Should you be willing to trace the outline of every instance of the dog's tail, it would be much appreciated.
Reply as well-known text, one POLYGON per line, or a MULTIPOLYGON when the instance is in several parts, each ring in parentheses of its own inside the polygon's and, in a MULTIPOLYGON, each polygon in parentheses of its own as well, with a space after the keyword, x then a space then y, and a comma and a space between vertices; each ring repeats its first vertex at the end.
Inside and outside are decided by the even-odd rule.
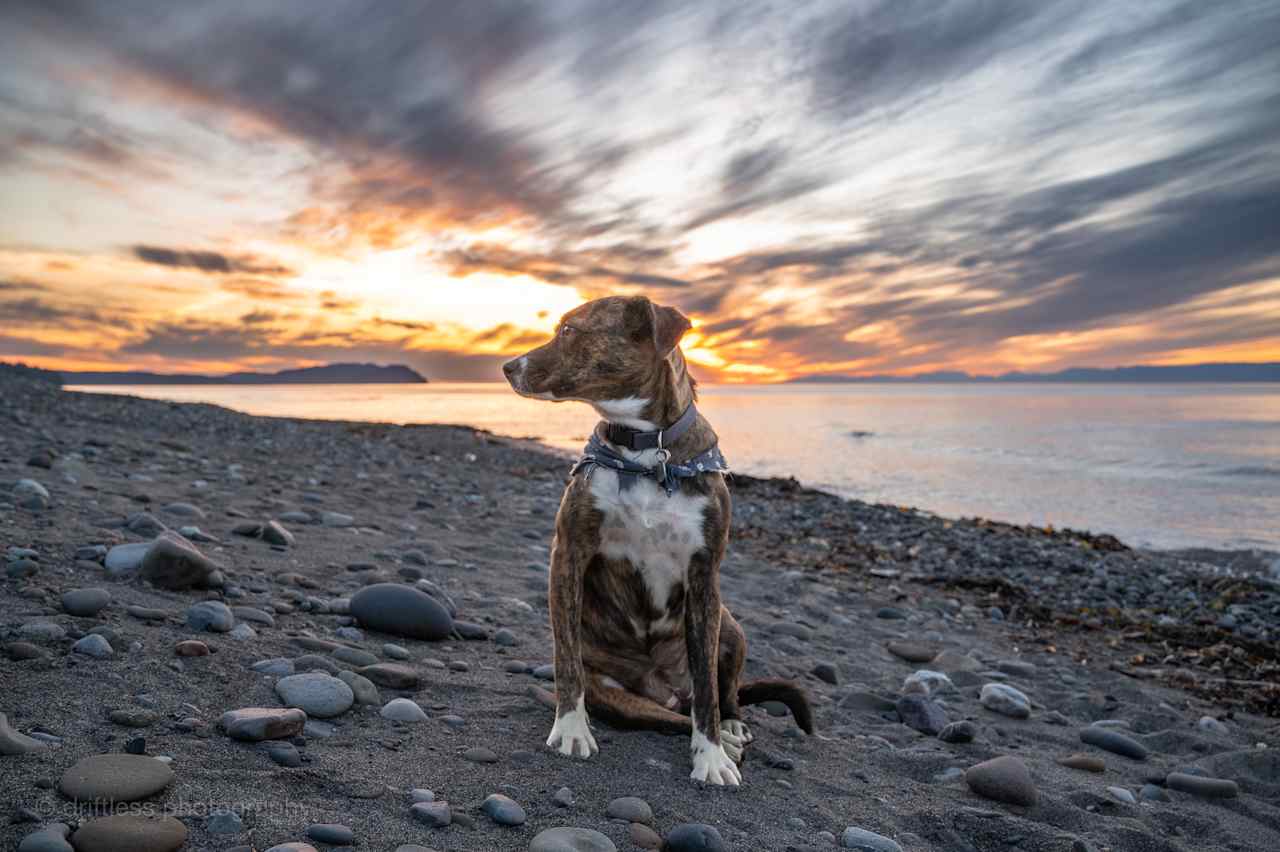
POLYGON ((738 684, 738 702, 742 705, 751 705, 769 701, 777 701, 788 707, 797 725, 807 734, 812 735, 814 731, 813 712, 807 696, 801 687, 794 682, 780 679, 760 679, 738 684))

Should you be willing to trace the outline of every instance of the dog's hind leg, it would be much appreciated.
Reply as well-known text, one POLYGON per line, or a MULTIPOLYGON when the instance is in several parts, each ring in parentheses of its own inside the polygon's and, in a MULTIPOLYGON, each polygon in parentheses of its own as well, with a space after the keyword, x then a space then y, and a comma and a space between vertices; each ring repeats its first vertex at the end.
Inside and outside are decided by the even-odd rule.
POLYGON ((746 725, 741 721, 738 694, 738 687, 745 664, 746 654, 746 635, 727 608, 722 607, 719 640, 717 673, 721 720, 720 725, 721 738, 726 752, 736 763, 742 763, 744 749, 753 737, 746 725))
POLYGON ((586 703, 592 714, 618 728, 653 730, 664 733, 690 735, 692 730, 691 717, 675 712, 648 698, 629 691, 621 687, 606 685, 601 675, 588 673, 586 684, 586 703))

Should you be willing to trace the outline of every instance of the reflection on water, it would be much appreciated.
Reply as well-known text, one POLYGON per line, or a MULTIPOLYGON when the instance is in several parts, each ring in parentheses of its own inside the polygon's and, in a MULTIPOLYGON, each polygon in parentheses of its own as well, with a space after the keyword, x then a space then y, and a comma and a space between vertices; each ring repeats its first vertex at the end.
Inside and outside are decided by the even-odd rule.
MULTIPOLYGON (((1271 385, 786 385, 782 386, 703 386, 699 403, 721 436, 721 445, 735 469, 757 475, 794 476, 806 484, 865 500, 915 506, 939 513, 1108 531, 1136 545, 1280 548, 1280 387, 1271 385)), ((252 414, 291 417, 472 425, 506 435, 537 438, 561 450, 577 452, 597 418, 589 408, 577 403, 553 404, 518 397, 501 384, 434 384, 424 385, 180 386, 93 387, 80 390, 214 403, 252 414)))

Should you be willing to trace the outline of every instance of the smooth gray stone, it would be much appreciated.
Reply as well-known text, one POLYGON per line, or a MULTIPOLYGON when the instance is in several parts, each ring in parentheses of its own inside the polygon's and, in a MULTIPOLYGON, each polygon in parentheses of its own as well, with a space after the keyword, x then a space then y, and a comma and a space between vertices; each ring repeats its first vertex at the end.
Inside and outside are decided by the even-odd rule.
POLYGON ((230 609, 223 603, 219 601, 203 601, 190 606, 186 612, 186 620, 188 627, 196 631, 202 631, 226 633, 231 631, 235 624, 235 618, 230 609))
POLYGON ((1145 760, 1149 753, 1146 747, 1135 740, 1117 731, 1102 727, 1090 726, 1083 729, 1079 732, 1080 741, 1101 748, 1107 751, 1137 760, 1145 760))
POLYGON ((5 713, 0 713, 0 755, 13 756, 47 749, 47 745, 38 740, 18 732, 10 726, 5 713))
POLYGON ((100 588, 86 588, 68 591, 61 596, 62 607, 68 614, 78 617, 87 617, 95 615, 109 604, 111 599, 109 592, 100 588))
POLYGON ((988 760, 971 767, 965 773, 965 779, 970 788, 976 793, 987 798, 1016 805, 1027 806, 1033 805, 1037 799, 1037 791, 1025 764, 1017 758, 1006 755, 988 760))
POLYGON ((349 827, 339 824, 323 824, 313 824, 306 829, 305 834, 309 839, 332 845, 347 846, 353 845, 355 838, 354 831, 349 827))
POLYGON ((521 825, 526 821, 527 817, 525 810, 516 802, 505 795, 497 794, 491 794, 482 802, 481 810, 497 824, 507 826, 516 826, 521 825))
POLYGON ((149 797, 161 791, 173 781, 174 773, 168 764, 149 756, 116 753, 90 756, 80 760, 64 772, 59 783, 60 792, 75 801, 130 802, 149 797))
POLYGON ((862 852, 903 852, 902 847, 893 840, 868 830, 856 827, 847 827, 840 837, 840 844, 842 848, 858 850, 862 852))
POLYGON ((535 836, 529 845, 529 852, 617 852, 617 847, 610 839, 596 830, 572 827, 548 828, 535 836))
POLYGON ((606 817, 613 819, 621 819, 631 822, 638 822, 652 826, 654 817, 651 806, 641 798, 633 796, 614 798, 609 803, 606 809, 606 817))
POLYGON ((1000 683, 988 683, 982 687, 980 695, 980 703, 988 709, 1012 718, 1023 719, 1029 718, 1031 713, 1030 700, 1024 693, 1009 685, 1000 683))
POLYGON ((284 677, 275 684, 275 691, 284 705, 304 710, 309 717, 328 718, 340 715, 350 709, 356 698, 350 686, 340 679, 322 672, 309 672, 284 677))
POLYGON ((357 704, 366 705, 373 705, 381 703, 381 697, 377 688, 372 682, 363 676, 351 671, 343 670, 338 673, 337 677, 347 684, 352 690, 357 704))
POLYGON ((1230 780, 1205 777, 1179 772, 1169 773, 1166 779, 1166 783, 1169 788, 1205 798, 1236 798, 1239 794, 1239 788, 1236 782, 1230 780))
POLYGON ((27 835, 17 847, 18 852, 76 852, 68 840, 70 829, 66 824, 56 822, 45 826, 37 831, 27 835))
POLYGON ((306 713, 300 709, 268 708, 243 708, 224 713, 219 723, 226 734, 234 739, 252 741, 287 739, 302 732, 307 721, 306 713))
POLYGON ((174 533, 165 530, 149 547, 141 560, 140 576, 157 587, 171 590, 211 587, 213 575, 221 569, 220 565, 207 557, 186 539, 174 533))
POLYGON ((431 596, 413 587, 395 583, 381 583, 364 587, 351 597, 350 614, 355 617, 362 627, 407 637, 428 640, 447 639, 454 625, 447 609, 431 596))
POLYGON ((415 820, 430 827, 441 827, 448 826, 452 821, 451 809, 446 802, 436 801, 418 802, 410 807, 410 815, 415 820))
POLYGON ((945 712, 939 704, 925 696, 916 694, 908 694, 900 697, 896 703, 895 707, 904 725, 929 736, 937 736, 947 724, 948 720, 945 712))
POLYGON ((427 715, 417 703, 407 698, 397 698, 390 701, 381 709, 380 714, 383 718, 393 721, 410 723, 415 722, 423 722, 428 720, 427 715))
POLYGON ((97 659, 107 659, 114 655, 114 651, 107 639, 98 634, 89 634, 76 642, 72 648, 72 652, 97 659))
POLYGON ((108 551, 104 560, 104 566, 108 577, 120 577, 135 573, 140 569, 145 555, 151 546, 151 542, 120 544, 115 546, 108 551))

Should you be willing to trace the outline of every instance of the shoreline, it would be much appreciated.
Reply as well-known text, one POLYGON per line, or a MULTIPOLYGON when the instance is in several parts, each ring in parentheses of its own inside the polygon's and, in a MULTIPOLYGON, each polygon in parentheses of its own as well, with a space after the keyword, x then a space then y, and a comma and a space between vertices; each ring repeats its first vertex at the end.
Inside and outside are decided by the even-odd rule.
POLYGON ((756 735, 739 790, 697 788, 688 781, 688 741, 595 725, 602 752, 590 761, 570 761, 542 749, 551 716, 529 693, 552 656, 546 612, 546 546, 568 462, 535 442, 459 427, 256 417, 213 406, 50 389, 0 376, 0 530, 7 568, 0 591, 1 709, 13 729, 58 747, 0 759, 0 795, 38 819, 0 826, 0 844, 9 849, 51 815, 85 820, 56 789, 59 776, 76 760, 140 740, 145 753, 170 757, 177 780, 153 802, 245 806, 244 824, 227 835, 209 814, 177 812, 193 849, 303 841, 310 824, 351 826, 362 848, 391 849, 401 842, 461 850, 527 849, 537 832, 566 824, 600 831, 622 850, 648 834, 606 814, 613 798, 638 795, 652 807, 651 833, 696 821, 716 826, 730 849, 822 849, 851 827, 891 838, 906 850, 997 849, 1019 836, 1022 848, 1051 852, 1083 847, 1165 852, 1173 826, 1196 848, 1270 849, 1280 845, 1280 662, 1276 656, 1280 586, 1262 576, 1219 569, 1163 552, 1134 551, 1110 536, 1023 527, 849 500, 784 479, 734 476, 734 529, 722 576, 723 597, 748 634, 747 676, 795 678, 811 693, 819 736, 802 737, 788 717, 749 707, 745 719, 756 735), (344 672, 353 660, 389 663, 387 642, 404 649, 416 683, 375 684, 375 701, 308 724, 293 766, 280 765, 266 747, 234 742, 216 724, 228 709, 281 706, 275 677, 252 668, 265 660, 285 660, 292 671, 344 672), (469 639, 417 640, 373 630, 351 616, 350 598, 373 581, 413 584, 448 598, 469 639), (153 540, 157 525, 201 530, 190 543, 221 566, 226 582, 213 590, 167 590, 103 566, 104 552, 153 540), (1024 763, 1038 804, 1017 806, 979 792, 964 772, 998 756, 1024 763), (1166 775, 1184 768, 1236 783, 1238 798, 1216 801, 1167 788, 1166 775), (1148 758, 1136 761, 1083 744, 1079 736, 1100 721, 1141 745, 1148 758), (204 599, 234 609, 237 635, 196 629, 186 613, 204 599), (450 826, 432 829, 409 814, 414 788, 428 788, 453 811, 450 826), (528 813, 518 826, 497 826, 480 807, 491 793, 507 794, 528 813), (70 614, 64 595, 87 587, 105 589, 111 601, 89 616, 70 614), (948 686, 917 700, 904 683, 918 669, 941 671, 948 686), (1027 700, 1025 716, 983 696, 991 683, 1012 687, 1027 700), (380 708, 400 696, 425 711, 420 722, 391 722, 380 708), (235 532, 272 520, 283 526, 291 543, 275 544, 235 532), (21 478, 41 482, 49 497, 26 507, 12 485, 21 478), (101 659, 71 649, 96 631, 114 651, 101 659), (1079 750, 1103 760, 1101 775, 1059 763, 1079 750), (937 737, 937 716, 966 726, 960 739, 937 737), (210 647, 210 656, 182 657, 174 648, 192 640, 210 647), (573 789, 573 807, 553 801, 562 785, 573 789))

